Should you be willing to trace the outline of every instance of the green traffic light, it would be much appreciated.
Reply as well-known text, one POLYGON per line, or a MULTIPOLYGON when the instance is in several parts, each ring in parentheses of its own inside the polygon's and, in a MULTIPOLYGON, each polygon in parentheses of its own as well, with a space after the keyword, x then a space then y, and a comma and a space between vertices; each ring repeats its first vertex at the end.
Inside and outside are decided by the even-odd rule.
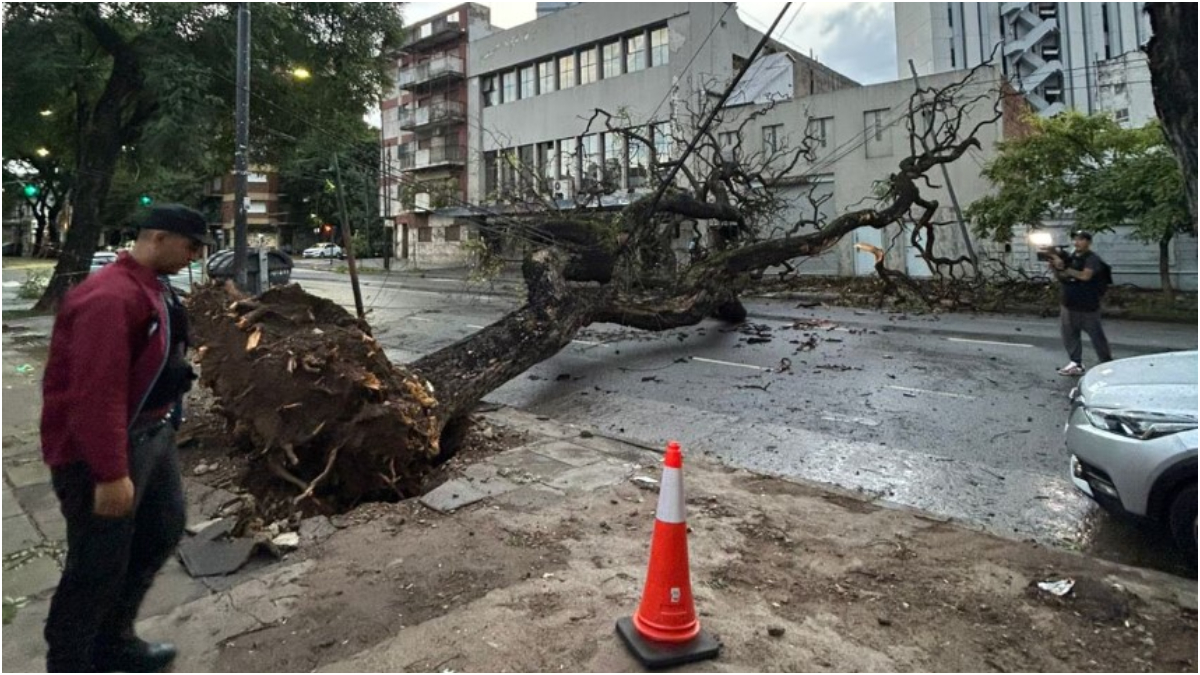
POLYGON ((143 194, 139 198, 139 204, 144 207, 151 206, 153 199, 148 195, 143 194))
POLYGON ((31 184, 26 184, 23 188, 23 192, 26 197, 30 198, 34 198, 38 196, 40 192, 38 186, 31 184))

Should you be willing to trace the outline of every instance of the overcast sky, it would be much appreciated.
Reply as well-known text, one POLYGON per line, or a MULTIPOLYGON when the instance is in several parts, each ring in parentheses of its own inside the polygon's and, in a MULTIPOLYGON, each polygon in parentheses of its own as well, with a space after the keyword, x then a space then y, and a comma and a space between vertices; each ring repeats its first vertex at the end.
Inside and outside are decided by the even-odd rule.
MULTIPOLYGON (((818 60, 865 85, 897 79, 894 20, 892 2, 807 2, 794 4, 780 26, 789 26, 781 40, 803 54, 813 53, 818 60)), ((506 29, 536 18, 536 2, 485 2, 479 3, 491 7, 492 23, 506 29)), ((783 2, 739 3, 737 11, 745 23, 764 32, 783 6, 783 2)), ((427 2, 411 2, 406 5, 406 20, 413 22, 461 4, 461 0, 427 2)))

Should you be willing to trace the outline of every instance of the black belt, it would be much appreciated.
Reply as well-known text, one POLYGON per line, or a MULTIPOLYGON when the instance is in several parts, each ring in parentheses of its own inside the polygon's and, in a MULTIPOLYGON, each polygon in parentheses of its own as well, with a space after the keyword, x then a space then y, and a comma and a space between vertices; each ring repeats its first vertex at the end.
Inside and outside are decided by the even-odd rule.
POLYGON ((129 433, 129 440, 131 445, 137 445, 146 441, 155 435, 167 425, 170 421, 170 416, 169 414, 156 419, 143 421, 140 419, 136 421, 129 433))

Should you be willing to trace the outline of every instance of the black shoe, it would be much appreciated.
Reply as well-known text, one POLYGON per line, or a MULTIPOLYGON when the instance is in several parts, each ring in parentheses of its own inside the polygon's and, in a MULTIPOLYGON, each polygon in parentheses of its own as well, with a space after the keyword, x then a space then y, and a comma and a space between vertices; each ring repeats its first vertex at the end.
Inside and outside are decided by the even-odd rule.
POLYGON ((136 638, 112 646, 96 647, 95 662, 99 672, 143 672, 148 673, 159 672, 168 667, 174 660, 177 654, 176 646, 170 643, 148 642, 136 638))

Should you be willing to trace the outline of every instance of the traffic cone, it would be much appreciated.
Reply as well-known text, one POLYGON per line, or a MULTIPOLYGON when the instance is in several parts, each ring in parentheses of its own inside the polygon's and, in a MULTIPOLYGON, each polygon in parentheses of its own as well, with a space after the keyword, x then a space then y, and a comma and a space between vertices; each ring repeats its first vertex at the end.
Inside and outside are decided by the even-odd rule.
POLYGON ((678 442, 671 441, 667 445, 646 583, 639 608, 632 618, 622 618, 617 623, 617 631, 627 646, 643 665, 652 668, 668 667, 716 657, 720 650, 720 644, 708 634, 701 631, 695 610, 690 581, 682 468, 682 454, 678 442))

